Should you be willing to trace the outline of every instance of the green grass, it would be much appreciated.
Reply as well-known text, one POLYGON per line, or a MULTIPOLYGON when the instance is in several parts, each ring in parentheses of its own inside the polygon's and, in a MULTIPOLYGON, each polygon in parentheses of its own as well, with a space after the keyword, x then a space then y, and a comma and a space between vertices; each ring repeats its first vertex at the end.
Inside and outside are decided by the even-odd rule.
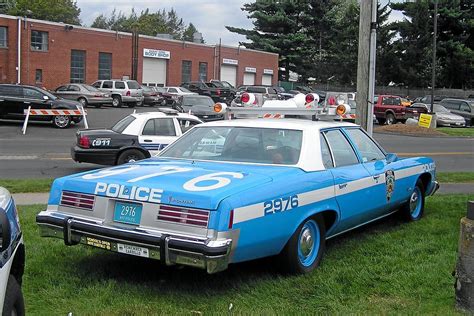
POLYGON ((436 175, 437 180, 441 183, 474 183, 474 172, 437 172, 436 175))
POLYGON ((426 313, 444 315, 456 314, 452 272, 455 265, 459 232, 459 220, 466 214, 466 200, 474 199, 474 195, 444 195, 427 198, 425 217, 420 222, 404 223, 394 216, 329 241, 321 267, 306 276, 291 276, 279 274, 276 269, 277 262, 272 258, 247 263, 231 265, 228 270, 214 275, 208 275, 202 270, 177 267, 166 267, 155 261, 103 251, 80 245, 67 248, 60 239, 40 238, 34 221, 36 213, 42 209, 42 205, 19 207, 27 253, 27 261, 23 287, 28 315, 64 315, 70 312, 79 315, 90 314, 94 315, 209 314, 228 314, 230 303, 234 314, 313 314, 317 313, 360 314, 415 314, 426 313))
POLYGON ((12 193, 23 193, 44 192, 49 192, 53 179, 0 179, 0 185, 8 189, 12 193))
POLYGON ((474 128, 457 128, 443 127, 439 127, 441 128, 437 128, 436 130, 451 136, 465 136, 474 137, 474 128))

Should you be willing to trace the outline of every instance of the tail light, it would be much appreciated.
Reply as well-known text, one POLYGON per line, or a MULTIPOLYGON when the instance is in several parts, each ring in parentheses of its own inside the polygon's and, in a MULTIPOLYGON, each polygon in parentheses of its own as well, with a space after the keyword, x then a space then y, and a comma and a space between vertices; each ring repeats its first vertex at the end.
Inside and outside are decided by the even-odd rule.
POLYGON ((191 209, 180 207, 165 205, 161 205, 157 218, 157 220, 172 222, 190 225, 202 227, 207 227, 209 218, 209 211, 205 210, 191 209))
POLYGON ((234 211, 235 210, 231 210, 230 213, 229 220, 228 229, 232 229, 233 227, 234 211))
POLYGON ((310 103, 314 101, 314 99, 315 99, 313 94, 307 94, 305 98, 305 102, 308 103, 310 103))
POLYGON ((221 93, 221 92, 218 88, 216 91, 216 93, 219 97, 221 93))
POLYGON ((131 96, 131 91, 128 90, 126 93, 126 96, 131 96))
POLYGON ((243 93, 241 96, 241 102, 244 103, 248 103, 250 100, 250 95, 247 93, 243 93))
POLYGON ((90 194, 86 194, 73 192, 69 191, 62 191, 60 203, 60 205, 65 206, 79 208, 87 210, 93 210, 95 200, 95 196, 90 194))
POLYGON ((79 139, 79 146, 83 148, 90 148, 90 139, 86 136, 81 136, 79 139))

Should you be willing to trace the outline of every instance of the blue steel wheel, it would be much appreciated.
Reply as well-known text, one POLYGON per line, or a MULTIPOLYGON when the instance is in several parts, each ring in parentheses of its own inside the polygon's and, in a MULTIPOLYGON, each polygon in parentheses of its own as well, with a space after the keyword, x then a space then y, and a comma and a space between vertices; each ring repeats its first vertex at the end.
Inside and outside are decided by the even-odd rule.
POLYGON ((424 192, 424 188, 421 180, 418 180, 414 189, 410 195, 408 202, 402 207, 401 211, 404 218, 408 221, 415 221, 419 220, 423 216, 424 210, 424 201, 425 197, 424 192))
POLYGON ((319 214, 305 220, 294 233, 288 242, 280 255, 282 262, 282 267, 287 272, 295 274, 301 274, 310 272, 318 266, 324 252, 325 246, 325 227, 323 217, 319 214))

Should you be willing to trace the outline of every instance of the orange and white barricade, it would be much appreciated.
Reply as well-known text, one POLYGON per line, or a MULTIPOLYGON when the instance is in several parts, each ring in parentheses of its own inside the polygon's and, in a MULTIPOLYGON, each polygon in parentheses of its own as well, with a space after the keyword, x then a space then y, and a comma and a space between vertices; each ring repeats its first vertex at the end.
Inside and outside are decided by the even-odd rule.
POLYGON ((29 106, 28 109, 24 110, 24 114, 26 114, 25 120, 22 129, 23 135, 26 134, 27 125, 29 120, 29 116, 55 116, 59 115, 76 116, 82 116, 83 118, 85 128, 88 128, 88 123, 86 117, 87 113, 83 106, 78 106, 76 110, 68 109, 31 109, 31 106, 29 106))

